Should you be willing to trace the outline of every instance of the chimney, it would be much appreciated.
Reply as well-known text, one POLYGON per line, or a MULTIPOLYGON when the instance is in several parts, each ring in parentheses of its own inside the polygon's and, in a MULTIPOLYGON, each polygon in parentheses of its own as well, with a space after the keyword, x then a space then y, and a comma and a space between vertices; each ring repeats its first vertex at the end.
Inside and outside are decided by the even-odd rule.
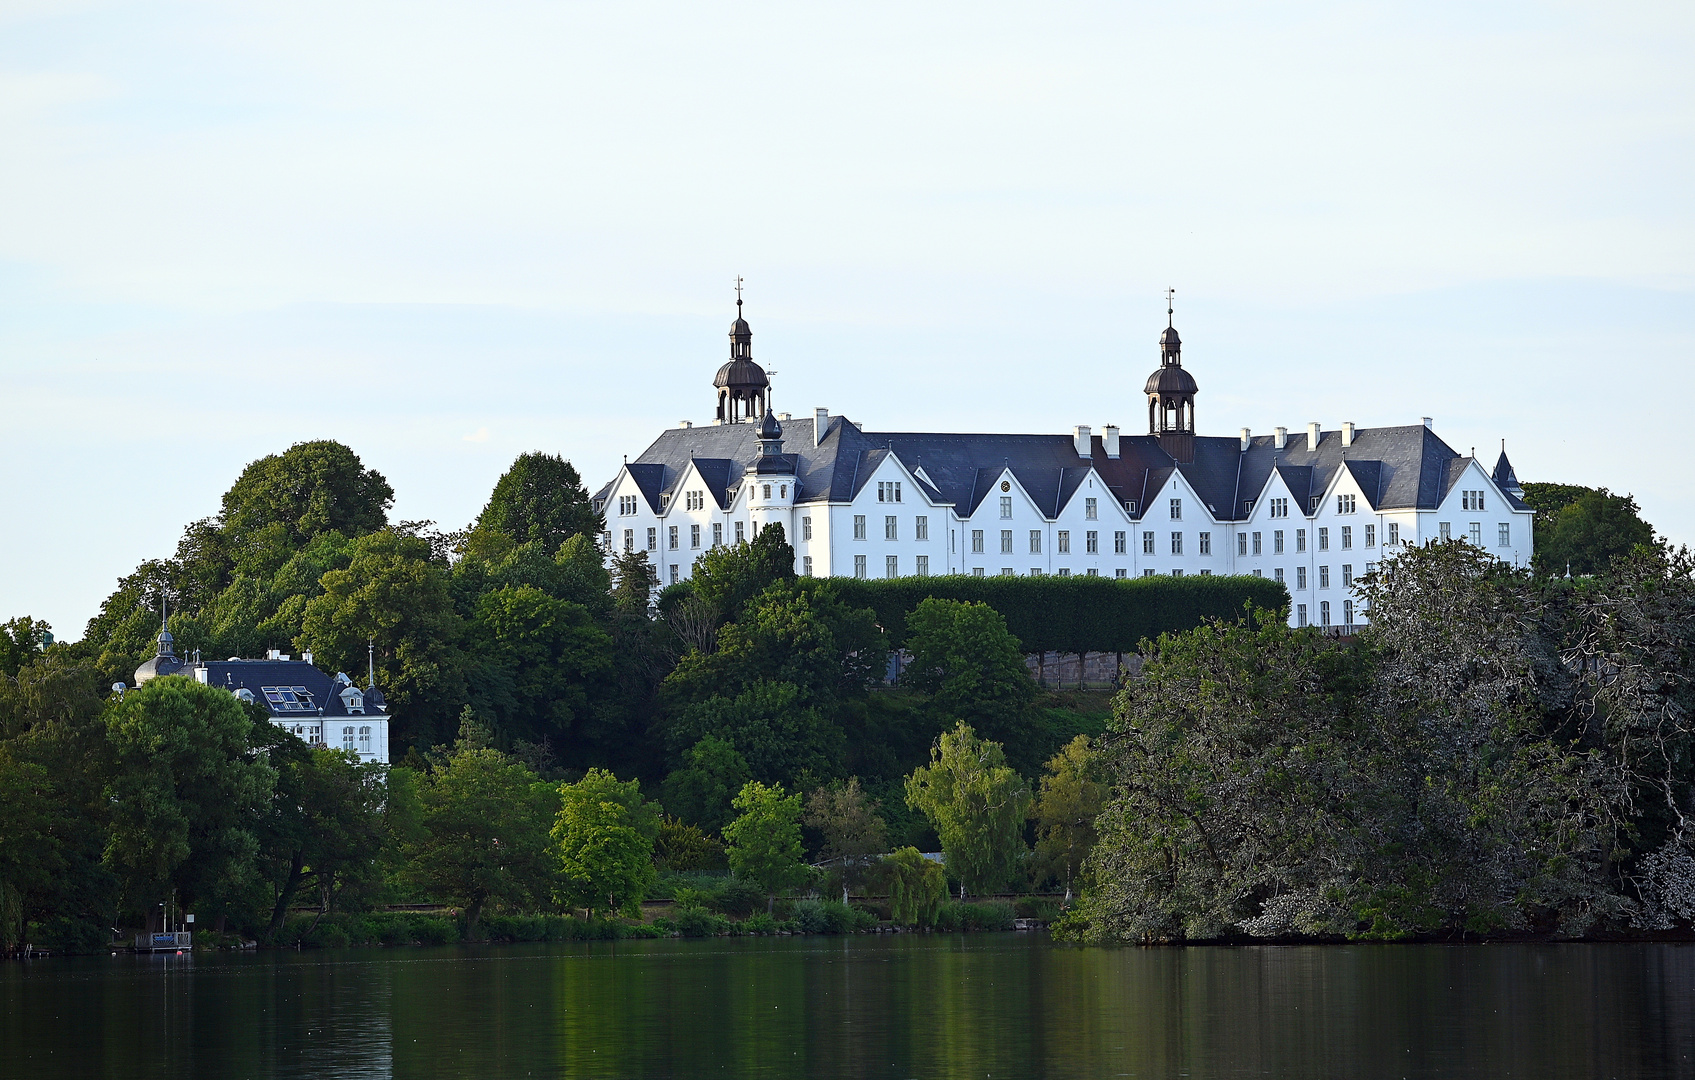
POLYGON ((781 422, 787 422, 791 420, 791 414, 787 412, 781 412, 777 414, 777 419, 781 422))
POLYGON ((679 423, 679 427, 683 429, 688 429, 692 428, 692 421, 688 420, 681 420, 679 423))
POLYGON ((1120 455, 1119 441, 1120 429, 1115 425, 1106 425, 1104 429, 1103 441, 1106 457, 1110 459, 1118 459, 1120 455))
POLYGON ((1343 447, 1350 447, 1354 440, 1355 430, 1355 426, 1353 422, 1344 422, 1342 425, 1342 443, 1343 447))
POLYGON ((1077 455, 1081 458, 1092 458, 1091 428, 1087 425, 1078 425, 1073 428, 1074 445, 1077 455))
POLYGON ((1274 447, 1278 450, 1286 449, 1288 429, 1283 426, 1279 426, 1274 429, 1274 447))
POLYGON ((819 445, 826 436, 829 425, 829 413, 827 408, 820 407, 815 409, 814 442, 815 446, 819 445))
POLYGON ((302 652, 302 659, 309 664, 313 663, 314 658, 313 653, 309 651, 302 652))
POLYGON ((1308 442, 1307 449, 1310 451, 1316 449, 1320 438, 1320 424, 1317 422, 1311 422, 1308 426, 1308 442))
POLYGON ((1251 433, 1249 428, 1245 427, 1240 429, 1240 448, 1243 453, 1250 449, 1251 439, 1251 433))
POLYGON ((1429 417, 1423 417, 1422 420, 1423 426, 1428 429, 1433 429, 1433 418, 1429 417))

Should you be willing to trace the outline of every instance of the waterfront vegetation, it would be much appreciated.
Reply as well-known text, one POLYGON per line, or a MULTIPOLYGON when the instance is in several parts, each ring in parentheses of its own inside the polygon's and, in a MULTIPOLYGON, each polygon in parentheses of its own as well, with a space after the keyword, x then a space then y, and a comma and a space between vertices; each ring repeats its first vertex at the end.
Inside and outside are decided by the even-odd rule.
POLYGON ((51 644, 48 626, 18 617, 0 634, 0 946, 87 950, 192 910, 204 944, 345 945, 853 932, 875 928, 998 929, 1027 916, 1083 941, 1398 939, 1524 934, 1583 936, 1684 932, 1695 917, 1692 706, 1695 593, 1689 556, 1657 546, 1621 497, 1548 485, 1538 507, 1593 574, 1570 578, 1510 569, 1463 542, 1405 551, 1359 585, 1373 623, 1353 640, 1286 626, 1282 586, 1258 578, 797 580, 781 528, 702 554, 692 581, 660 590, 644 551, 605 557, 585 491, 570 464, 541 454, 520 457, 466 530, 387 520, 390 486, 338 443, 306 443, 248 466, 212 518, 189 526, 175 555, 125 577, 77 642, 51 644), (162 604, 179 648, 220 656, 309 649, 330 670, 362 671, 368 657, 394 713, 391 768, 302 742, 226 692, 172 676, 112 694, 152 652, 162 604), (1138 653, 1142 670, 1115 695, 1043 688, 1024 662, 1031 649, 1138 653))

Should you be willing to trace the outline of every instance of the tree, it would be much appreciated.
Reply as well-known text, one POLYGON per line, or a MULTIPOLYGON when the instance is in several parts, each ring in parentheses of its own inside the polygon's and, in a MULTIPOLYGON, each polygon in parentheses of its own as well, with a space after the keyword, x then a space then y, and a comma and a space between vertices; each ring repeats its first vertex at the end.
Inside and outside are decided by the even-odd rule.
POLYGON ((883 866, 888 873, 892 922, 904 926, 923 926, 933 924, 946 897, 945 875, 941 866, 927 859, 915 848, 908 846, 898 850, 883 860, 883 866))
POLYGON ((1039 871, 1064 881, 1067 901, 1072 898, 1074 882, 1096 839, 1095 822, 1104 805, 1106 789, 1096 778, 1099 767, 1096 753, 1087 735, 1078 735, 1047 763, 1031 813, 1036 823, 1038 838, 1035 854, 1039 871))
POLYGON ((953 731, 942 734, 932 750, 930 765, 918 769, 906 779, 907 804, 926 814, 940 837, 949 872, 960 882, 961 895, 996 891, 1010 880, 1026 850, 1021 832, 1031 797, 1023 779, 1007 765, 1001 746, 980 738, 963 720, 953 731))
POLYGON ((584 605, 553 598, 537 587, 509 585, 484 594, 477 600, 475 617, 469 629, 470 649, 480 672, 473 689, 484 712, 494 716, 504 737, 535 742, 567 735, 590 713, 592 689, 613 667, 613 641, 584 605))
POLYGON ((277 775, 271 765, 252 751, 253 721, 232 694, 178 675, 153 679, 115 702, 106 713, 106 729, 114 760, 106 791, 112 814, 104 860, 121 881, 125 899, 134 907, 148 908, 172 897, 186 905, 238 893, 254 877, 257 842, 252 826, 269 798, 277 775))
POLYGON ((42 765, 17 759, 10 747, 0 742, 0 953, 8 953, 14 944, 23 943, 30 913, 29 898, 51 892, 53 879, 65 869, 55 822, 58 812, 48 770, 42 765))
POLYGON ((615 609, 624 614, 646 618, 657 584, 657 568, 650 564, 646 550, 634 550, 621 553, 614 557, 612 570, 613 578, 612 598, 615 609))
POLYGON ((886 826, 877 813, 878 803, 866 797, 858 777, 852 777, 840 787, 816 789, 807 799, 805 824, 824 833, 823 858, 841 861, 843 900, 847 901, 851 887, 860 883, 873 856, 883 853, 887 846, 886 826))
POLYGON ((914 659, 902 677, 903 684, 932 695, 932 705, 947 719, 968 723, 988 738, 1022 751, 1032 737, 1031 708, 1036 692, 1018 640, 1008 632, 1005 617, 985 603, 926 598, 907 616, 908 645, 914 659))
POLYGON ((387 513, 395 493, 382 474, 364 468, 356 453, 334 440, 299 442, 280 455, 269 455, 249 465, 223 497, 220 519, 221 545, 239 571, 273 570, 313 536, 333 531, 352 537, 376 531, 387 525, 387 513))
POLYGON ((695 824, 690 824, 677 817, 667 815, 662 818, 658 837, 655 844, 654 860, 657 867, 669 872, 684 873, 706 870, 723 861, 724 846, 695 824))
POLYGON ((768 911, 772 909, 777 892, 806 882, 809 870, 801 860, 800 795, 786 795, 781 785, 768 786, 751 780, 741 790, 731 804, 739 816, 723 829, 731 872, 759 885, 768 894, 768 911))
POLYGON ((15 677, 21 669, 39 657, 47 642, 51 640, 51 628, 47 623, 27 617, 17 617, 0 626, 0 675, 15 677))
POLYGON ((696 561, 691 578, 694 594, 725 622, 738 620, 745 605, 774 583, 795 580, 795 554, 780 524, 772 523, 761 530, 753 540, 708 548, 696 561))
POLYGON ((641 903, 657 878, 652 858, 661 827, 659 810, 641 797, 638 781, 620 782, 609 772, 592 767, 579 783, 562 785, 561 807, 551 835, 560 850, 562 872, 561 897, 569 904, 586 908, 591 921, 597 910, 639 917, 641 903))
POLYGON ((540 782, 530 770, 490 747, 460 744, 439 768, 428 775, 418 794, 418 827, 416 837, 407 845, 408 875, 421 886, 465 906, 468 936, 475 937, 487 904, 525 905, 543 903, 551 894, 558 864, 548 836, 559 806, 559 788, 540 782))
POLYGON ((731 802, 751 777, 747 762, 729 741, 708 734, 692 745, 686 757, 686 765, 667 776, 663 788, 664 804, 685 820, 712 832, 720 832, 731 816, 731 802))
POLYGON ((1589 488, 1572 485, 1532 483, 1524 485, 1524 501, 1536 511, 1533 527, 1535 531, 1534 567, 1543 574, 1563 575, 1569 569, 1572 574, 1594 574, 1605 570, 1612 560, 1625 555, 1638 546, 1651 547, 1655 542, 1652 527, 1640 518, 1638 507, 1632 495, 1614 495, 1605 488, 1589 488))
POLYGON ((518 545, 535 542, 550 555, 568 540, 578 536, 594 537, 602 528, 602 519, 594 510, 579 475, 571 463, 559 456, 533 452, 521 454, 495 484, 489 500, 473 526, 473 534, 498 533, 518 545))

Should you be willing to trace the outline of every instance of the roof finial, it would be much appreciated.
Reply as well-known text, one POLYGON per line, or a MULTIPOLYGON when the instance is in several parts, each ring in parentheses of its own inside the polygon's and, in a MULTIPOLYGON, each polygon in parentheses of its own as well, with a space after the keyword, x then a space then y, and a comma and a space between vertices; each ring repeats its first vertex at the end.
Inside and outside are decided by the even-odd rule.
POLYGON ((742 304, 742 293, 743 279, 741 275, 737 275, 736 285, 738 312, 738 317, 740 317, 742 304))
POLYGON ((1168 328, 1173 327, 1174 304, 1173 306, 1174 288, 1168 287, 1166 292, 1168 303, 1168 328))

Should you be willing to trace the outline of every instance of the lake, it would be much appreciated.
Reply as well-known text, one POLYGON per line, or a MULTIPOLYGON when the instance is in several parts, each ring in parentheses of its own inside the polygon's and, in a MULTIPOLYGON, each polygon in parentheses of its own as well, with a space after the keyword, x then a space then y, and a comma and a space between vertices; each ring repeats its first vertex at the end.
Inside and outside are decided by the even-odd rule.
POLYGON ((1639 944, 1078 949, 1054 945, 1042 934, 813 937, 60 959, 0 963, 0 1076, 59 1079, 104 1077, 330 1078, 335 1077, 1315 1077, 1695 1077, 1695 945, 1639 944))

